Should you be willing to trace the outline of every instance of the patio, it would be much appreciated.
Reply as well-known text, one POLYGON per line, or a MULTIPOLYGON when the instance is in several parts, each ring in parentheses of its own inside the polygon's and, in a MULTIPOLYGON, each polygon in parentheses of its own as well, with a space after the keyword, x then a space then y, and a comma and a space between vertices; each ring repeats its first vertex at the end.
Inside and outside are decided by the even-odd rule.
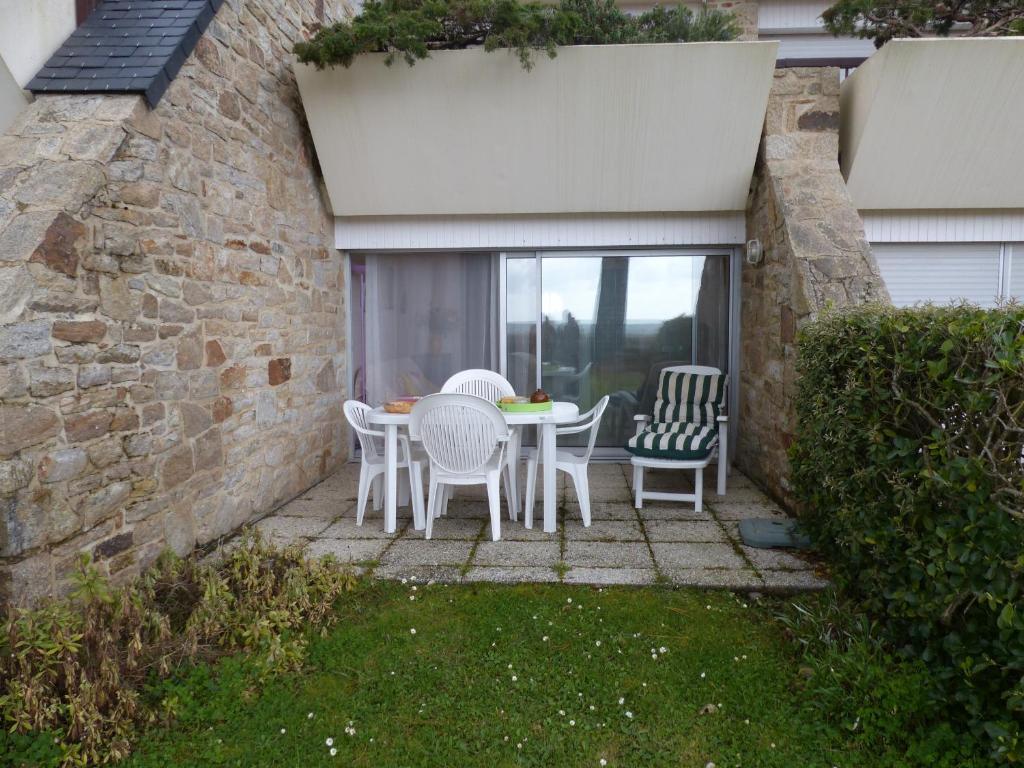
MULTIPOLYGON (((785 513, 738 471, 730 476, 728 493, 723 498, 706 491, 703 512, 695 513, 690 505, 648 501, 642 511, 633 509, 630 465, 603 462, 591 466, 592 527, 581 526, 574 492, 559 473, 558 532, 551 535, 502 518, 502 541, 491 542, 487 526, 487 507, 483 487, 462 488, 450 505, 448 515, 435 523, 433 541, 412 528, 409 508, 399 508, 398 530, 392 535, 384 534, 382 512, 368 508, 363 526, 354 525, 358 464, 347 464, 329 478, 259 522, 256 527, 278 542, 305 541, 310 555, 330 554, 380 578, 454 582, 560 582, 576 584, 655 584, 779 592, 823 589, 828 583, 816 565, 790 552, 743 547, 738 534, 738 520, 750 517, 785 517, 785 513)), ((678 488, 684 473, 649 471, 645 482, 652 488, 678 488)))

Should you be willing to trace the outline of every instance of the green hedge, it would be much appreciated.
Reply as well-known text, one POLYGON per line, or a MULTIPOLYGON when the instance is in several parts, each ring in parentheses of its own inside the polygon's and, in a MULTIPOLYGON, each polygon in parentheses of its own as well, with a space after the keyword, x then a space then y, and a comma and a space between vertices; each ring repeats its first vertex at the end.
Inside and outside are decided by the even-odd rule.
POLYGON ((1001 762, 1024 762, 1024 403, 1024 308, 1015 305, 991 311, 968 306, 903 309, 868 307, 830 314, 804 328, 799 339, 798 431, 791 453, 794 487, 803 522, 819 548, 831 559, 837 585, 879 620, 892 644, 928 664, 953 718, 961 718, 1001 762))

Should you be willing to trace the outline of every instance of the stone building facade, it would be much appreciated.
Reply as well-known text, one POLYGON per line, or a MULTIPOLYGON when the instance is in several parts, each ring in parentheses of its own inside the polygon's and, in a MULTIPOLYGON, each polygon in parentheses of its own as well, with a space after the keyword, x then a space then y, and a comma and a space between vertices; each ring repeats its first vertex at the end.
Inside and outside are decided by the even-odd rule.
POLYGON ((0 139, 0 586, 6 598, 21 602, 61 589, 80 552, 88 552, 116 582, 130 578, 168 546, 180 554, 214 540, 310 487, 347 457, 342 408, 345 377, 345 276, 289 61, 291 45, 314 25, 340 16, 342 4, 321 0, 230 0, 223 5, 158 106, 150 110, 139 96, 40 96, 0 139))
POLYGON ((747 209, 747 237, 761 240, 765 256, 759 265, 744 264, 742 276, 741 362, 739 396, 740 424, 736 460, 739 467, 783 503, 791 504, 787 453, 795 431, 796 335, 799 328, 823 310, 874 301, 887 302, 889 297, 864 234, 863 222, 848 193, 839 165, 839 76, 836 68, 785 68, 776 70, 747 209))

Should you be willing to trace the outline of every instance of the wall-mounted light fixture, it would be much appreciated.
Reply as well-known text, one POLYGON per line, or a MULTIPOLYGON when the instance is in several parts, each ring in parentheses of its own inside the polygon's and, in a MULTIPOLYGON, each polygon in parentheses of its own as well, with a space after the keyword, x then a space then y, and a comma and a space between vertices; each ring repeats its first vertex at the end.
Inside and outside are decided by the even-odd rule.
POLYGON ((746 260, 750 265, 755 266, 759 264, 763 260, 764 252, 762 244, 759 239, 752 239, 746 242, 746 260))

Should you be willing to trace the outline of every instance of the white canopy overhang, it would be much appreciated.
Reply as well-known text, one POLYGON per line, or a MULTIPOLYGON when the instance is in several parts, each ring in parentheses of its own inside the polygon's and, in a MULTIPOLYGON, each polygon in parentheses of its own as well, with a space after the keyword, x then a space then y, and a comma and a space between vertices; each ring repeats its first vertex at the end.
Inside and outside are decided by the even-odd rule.
POLYGON ((438 52, 410 68, 400 61, 387 68, 378 54, 359 56, 350 68, 323 70, 296 64, 298 84, 336 217, 409 217, 526 216, 744 211, 774 69, 776 43, 733 42, 574 47, 561 49, 553 60, 539 53, 534 70, 524 72, 514 54, 476 49, 438 52))
POLYGON ((852 197, 859 210, 900 210, 1003 209, 1024 207, 1024 37, 985 39, 930 39, 896 40, 887 44, 844 81, 841 92, 841 165, 852 197))

